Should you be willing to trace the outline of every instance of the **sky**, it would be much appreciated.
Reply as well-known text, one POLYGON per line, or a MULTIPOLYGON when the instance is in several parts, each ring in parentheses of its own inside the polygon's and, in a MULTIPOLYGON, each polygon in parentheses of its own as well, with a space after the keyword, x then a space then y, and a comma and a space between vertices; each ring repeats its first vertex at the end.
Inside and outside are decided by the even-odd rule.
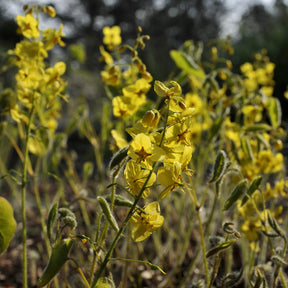
MULTIPOLYGON (((234 35, 237 33, 237 29, 239 21, 241 18, 241 16, 251 5, 256 3, 263 4, 272 9, 275 0, 221 0, 227 5, 228 11, 227 15, 223 16, 222 25, 222 31, 221 36, 234 35)), ((59 0, 11 0, 7 1, 2 1, 1 5, 6 11, 6 13, 14 18, 17 14, 22 13, 21 9, 25 4, 34 3, 45 4, 49 3, 56 4, 57 10, 65 10, 67 6, 71 4, 77 0, 73 0, 61 1, 61 5, 59 5, 59 0)), ((154 0, 156 4, 156 2, 165 2, 165 0, 154 0)), ((285 3, 288 4, 288 0, 284 0, 285 3)), ((52 23, 46 23, 50 25, 52 23)), ((64 28, 64 34, 65 32, 65 26, 64 28)), ((111 0, 112 2, 115 0, 111 0)))
MULTIPOLYGON (((255 1, 247 0, 224 0, 227 5, 228 11, 228 15, 224 15, 225 19, 223 19, 222 23, 222 36, 233 35, 237 32, 237 27, 242 15, 249 7, 250 6, 256 4, 262 4, 270 8, 272 8, 275 1, 276 0, 253 0, 255 1)), ((288 0, 283 1, 288 3, 288 0)))

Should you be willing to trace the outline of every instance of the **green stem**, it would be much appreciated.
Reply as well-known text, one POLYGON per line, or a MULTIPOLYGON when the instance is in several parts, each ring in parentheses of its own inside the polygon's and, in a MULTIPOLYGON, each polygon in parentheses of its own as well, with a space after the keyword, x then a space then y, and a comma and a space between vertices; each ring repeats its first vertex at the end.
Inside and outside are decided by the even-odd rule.
MULTIPOLYGON (((151 177, 154 172, 157 162, 154 162, 152 168, 149 173, 139 193, 135 199, 133 204, 128 213, 122 224, 111 245, 99 269, 91 286, 94 288, 96 287, 98 281, 102 274, 110 259, 110 257, 119 240, 129 221, 133 215, 136 207, 144 192, 151 177)), ((159 146, 160 148, 164 140, 168 117, 169 113, 169 109, 170 99, 169 99, 167 104, 167 108, 164 123, 164 129, 160 142, 159 146)))
POLYGON ((22 185, 21 189, 22 195, 21 201, 22 209, 22 234, 23 256, 23 261, 22 259, 23 267, 23 288, 27 288, 28 287, 27 274, 27 237, 26 216, 26 198, 27 180, 27 176, 29 156, 29 141, 33 119, 34 109, 35 108, 34 97, 35 93, 34 93, 32 102, 32 106, 29 115, 29 119, 26 131, 26 135, 24 153, 23 171, 22 178, 22 185))
POLYGON ((130 219, 133 215, 135 211, 135 209, 146 188, 148 182, 152 174, 153 173, 157 162, 154 162, 153 166, 146 180, 134 202, 120 228, 111 245, 98 271, 92 284, 92 288, 95 288, 98 281, 102 274, 110 259, 110 257, 120 238, 130 219))
MULTIPOLYGON (((103 229, 99 239, 98 238, 98 233, 96 233, 95 240, 95 242, 98 242, 100 246, 103 246, 103 243, 105 239, 109 227, 109 223, 110 222, 106 221, 103 229)), ((116 184, 115 186, 116 177, 114 177, 113 176, 111 188, 112 186, 111 194, 111 198, 110 207, 111 211, 113 210, 115 197, 115 192, 116 184)), ((91 284, 93 279, 93 275, 96 267, 97 261, 96 263, 97 257, 96 252, 94 252, 91 269, 90 268, 90 273, 89 282, 91 286, 91 284)), ((100 229, 96 230, 99 231, 99 230, 100 229)))
POLYGON ((196 209, 197 213, 197 215, 199 226, 201 242, 201 246, 202 250, 205 273, 207 285, 209 285, 210 281, 209 272, 208 264, 206 256, 206 248, 204 234, 203 230, 201 217, 199 209, 196 209))
POLYGON ((199 205, 197 201, 197 199, 196 192, 192 183, 192 180, 191 182, 191 188, 192 192, 191 193, 190 189, 187 189, 192 200, 193 201, 196 208, 196 212, 198 220, 200 236, 201 246, 203 258, 203 262, 205 270, 205 274, 207 285, 208 286, 209 286, 210 280, 208 264, 206 256, 206 252, 205 237, 202 222, 200 212, 201 207, 199 205))

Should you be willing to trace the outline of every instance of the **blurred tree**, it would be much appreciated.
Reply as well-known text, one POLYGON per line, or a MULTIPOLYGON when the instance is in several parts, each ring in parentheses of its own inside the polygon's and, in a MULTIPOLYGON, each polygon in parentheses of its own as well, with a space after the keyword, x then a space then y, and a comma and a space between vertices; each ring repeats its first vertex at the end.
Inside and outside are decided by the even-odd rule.
POLYGON ((146 62, 152 73, 158 77, 165 77, 169 68, 169 58, 169 50, 177 48, 187 39, 206 41, 215 38, 219 37, 221 16, 225 13, 225 7, 223 1, 219 0, 159 0, 155 1, 151 0, 111 0, 107 1, 99 0, 75 0, 68 8, 57 15, 65 25, 68 24, 71 28, 72 33, 67 37, 67 42, 74 42, 81 39, 85 44, 87 55, 87 68, 94 69, 98 66, 98 47, 102 40, 101 30, 106 25, 120 25, 125 39, 135 39, 137 26, 141 26, 144 33, 151 35, 151 40, 144 55, 146 62), (74 17, 78 13, 78 17, 74 17))
POLYGON ((257 4, 250 7, 250 8, 242 17, 241 23, 239 27, 239 34, 234 44, 235 50, 234 64, 237 68, 245 61, 250 61, 252 55, 264 48, 268 50, 268 55, 272 62, 276 63, 275 76, 275 82, 276 82, 274 95, 279 98, 283 108, 283 116, 284 120, 288 121, 288 109, 286 99, 282 96, 287 89, 288 83, 287 73, 288 69, 288 57, 287 53, 288 41, 287 33, 288 29, 288 8, 283 0, 276 0, 272 9, 268 10, 263 5, 257 4))

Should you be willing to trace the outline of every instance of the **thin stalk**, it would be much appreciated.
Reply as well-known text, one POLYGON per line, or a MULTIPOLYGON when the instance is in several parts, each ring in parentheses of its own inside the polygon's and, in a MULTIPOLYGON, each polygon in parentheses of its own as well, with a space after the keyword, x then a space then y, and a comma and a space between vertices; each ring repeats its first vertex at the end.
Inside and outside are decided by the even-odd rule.
MULTIPOLYGON (((109 222, 106 220, 105 224, 99 239, 98 238, 98 233, 96 233, 95 238, 95 242, 98 242, 100 246, 103 246, 103 243, 106 237, 109 226, 109 222)), ((112 183, 111 188, 112 186, 111 194, 111 198, 110 207, 111 211, 113 210, 115 197, 115 190, 116 186, 115 184, 116 178, 115 175, 112 179, 112 183)), ((91 284, 93 279, 93 275, 96 267, 97 261, 96 263, 97 257, 97 256, 95 252, 94 252, 91 269, 90 268, 90 273, 89 282, 91 286, 91 284)), ((96 230, 99 231, 99 230, 100 229, 96 230)))
POLYGON ((212 288, 213 283, 216 278, 219 268, 221 261, 222 257, 221 259, 220 253, 218 253, 215 258, 215 260, 212 273, 211 278, 211 279, 210 283, 209 288, 212 288))
POLYGON ((192 192, 191 193, 190 189, 187 189, 192 200, 193 201, 196 208, 196 212, 198 220, 200 236, 201 247, 203 256, 203 262, 205 270, 205 276, 207 284, 209 287, 210 279, 208 264, 206 256, 206 249, 204 232, 201 217, 200 212, 200 208, 201 208, 197 202, 197 199, 196 192, 192 183, 191 184, 191 188, 192 192))
MULTIPOLYGON (((151 177, 154 172, 157 162, 154 162, 150 171, 139 193, 136 197, 132 206, 129 211, 113 241, 96 275, 91 287, 94 288, 96 287, 97 283, 103 272, 109 261, 113 251, 117 244, 122 234, 129 222, 135 211, 135 209, 144 192, 151 177)), ((167 105, 167 109, 164 122, 164 129, 159 145, 160 148, 164 140, 167 123, 169 113, 169 109, 170 99, 169 97, 167 105)))
POLYGON ((152 174, 153 173, 157 162, 154 162, 153 166, 147 178, 134 202, 121 226, 112 243, 98 271, 92 284, 92 288, 95 288, 98 281, 108 263, 110 259, 110 257, 120 238, 130 219, 133 215, 135 211, 135 209, 146 188, 148 182, 152 174))
POLYGON ((77 266, 77 270, 79 273, 82 279, 85 284, 86 287, 89 288, 90 288, 90 285, 87 280, 81 268, 75 259, 71 258, 68 259, 70 260, 77 266))
POLYGON ((32 122, 33 122, 33 118, 35 105, 34 100, 35 102, 35 92, 33 95, 32 106, 29 115, 28 125, 27 125, 25 142, 24 151, 24 158, 23 165, 22 184, 21 190, 22 198, 21 196, 22 214, 22 234, 23 256, 23 261, 22 259, 23 265, 23 288, 28 288, 27 271, 27 237, 26 216, 26 200, 27 178, 28 167, 29 155, 29 145, 28 147, 30 137, 32 122))
POLYGON ((196 209, 197 213, 197 216, 199 225, 199 229, 201 241, 201 245, 203 257, 204 266, 205 270, 205 273, 207 285, 209 285, 210 281, 209 271, 208 264, 206 256, 206 248, 204 235, 203 230, 202 222, 201 218, 200 211, 199 209, 196 209))

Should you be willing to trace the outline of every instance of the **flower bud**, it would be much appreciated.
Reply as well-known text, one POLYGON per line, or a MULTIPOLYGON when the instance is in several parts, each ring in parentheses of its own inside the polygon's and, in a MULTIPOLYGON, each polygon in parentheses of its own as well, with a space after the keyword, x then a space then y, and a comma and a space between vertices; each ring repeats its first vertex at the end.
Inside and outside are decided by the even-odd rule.
POLYGON ((126 49, 126 47, 122 45, 122 46, 119 47, 118 51, 119 53, 123 53, 126 49))
POLYGON ((132 50, 131 55, 132 58, 136 58, 138 55, 138 54, 137 50, 132 50))
POLYGON ((279 139, 275 142, 274 147, 275 150, 279 150, 283 149, 283 142, 279 139))
POLYGON ((160 119, 160 116, 158 111, 156 110, 148 110, 144 115, 142 121, 143 126, 146 127, 152 128, 152 129, 156 127, 157 126, 160 119))
POLYGON ((148 72, 144 72, 146 73, 142 73, 142 77, 149 82, 151 82, 153 79, 152 75, 148 72))
POLYGON ((232 62, 230 61, 232 60, 226 60, 226 67, 227 69, 232 70, 233 66, 232 62))
POLYGON ((185 105, 184 101, 179 101, 178 103, 181 109, 186 110, 187 108, 186 103, 185 105))
POLYGON ((47 5, 47 12, 50 17, 54 18, 56 16, 56 12, 54 8, 53 7, 49 5, 48 7, 47 5))
POLYGON ((142 74, 146 72, 146 65, 144 64, 143 63, 140 67, 140 73, 142 73, 142 74))

